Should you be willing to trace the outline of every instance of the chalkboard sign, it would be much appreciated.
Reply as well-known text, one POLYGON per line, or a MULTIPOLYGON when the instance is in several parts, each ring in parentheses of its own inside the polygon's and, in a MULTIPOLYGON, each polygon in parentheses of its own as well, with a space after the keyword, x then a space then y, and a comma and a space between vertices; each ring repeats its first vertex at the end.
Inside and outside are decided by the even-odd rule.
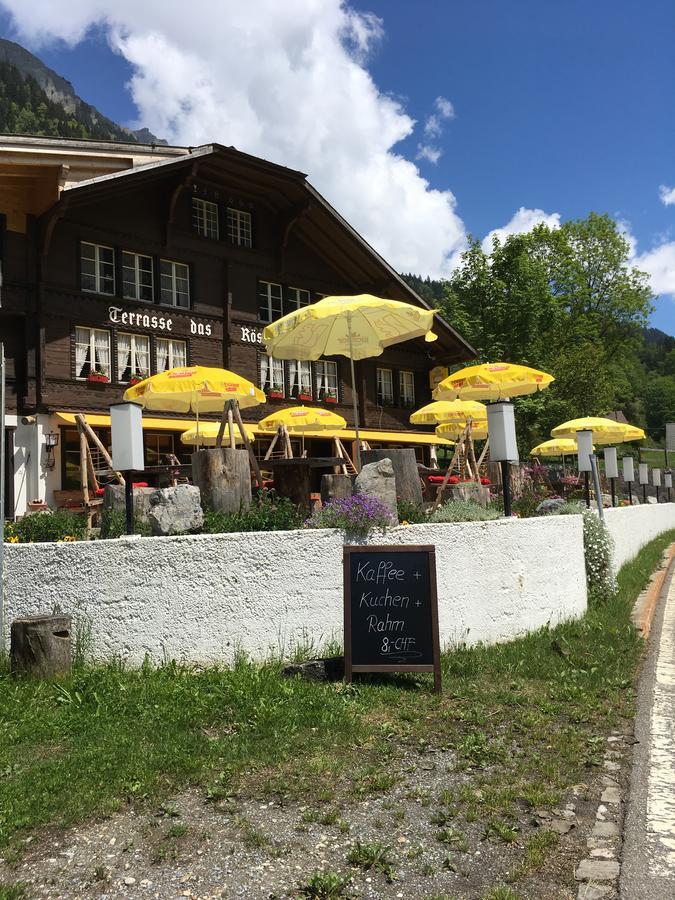
POLYGON ((434 546, 344 546, 345 679, 351 682, 352 672, 433 672, 435 690, 439 691, 441 686, 435 554, 434 546))

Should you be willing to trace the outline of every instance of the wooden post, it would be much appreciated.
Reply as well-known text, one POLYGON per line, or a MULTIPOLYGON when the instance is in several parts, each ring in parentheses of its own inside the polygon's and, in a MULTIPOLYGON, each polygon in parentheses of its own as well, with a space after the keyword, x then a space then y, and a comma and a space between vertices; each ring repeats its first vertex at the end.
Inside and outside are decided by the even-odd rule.
POLYGON ((11 625, 10 663, 12 675, 41 679, 50 679, 69 674, 71 670, 71 617, 67 615, 35 616, 14 620, 11 625))
POLYGON ((241 435, 243 442, 248 453, 252 468, 253 468, 258 486, 262 489, 263 485, 263 479, 259 464, 250 442, 242 420, 238 403, 235 401, 232 405, 232 411, 241 435))
POLYGON ((234 429, 233 404, 233 401, 228 401, 227 410, 227 420, 229 437, 230 447, 232 450, 236 449, 236 445, 234 429))
POLYGON ((92 441, 101 453, 104 459, 111 469, 119 484, 124 485, 125 481, 124 478, 120 472, 116 472, 113 468, 112 458, 103 444, 95 433, 91 428, 82 414, 76 414, 75 419, 79 429, 83 430, 88 440, 92 441))
POLYGON ((446 488, 456 462, 461 457, 461 453, 467 433, 468 424, 464 429, 456 444, 452 459, 444 477, 442 484, 438 486, 437 494, 431 512, 433 513, 439 506, 444 492, 446 488))
POLYGON ((222 443, 225 427, 227 420, 227 404, 225 404, 222 411, 221 420, 216 438, 215 448, 219 450, 222 446, 222 443))
POLYGON ((269 460, 272 456, 273 450, 279 439, 281 434, 281 430, 277 429, 268 449, 264 457, 265 462, 269 460))
POLYGON ((81 483, 83 495, 83 502, 86 507, 89 503, 88 477, 87 454, 87 444, 84 432, 80 430, 79 432, 80 446, 80 465, 81 483))

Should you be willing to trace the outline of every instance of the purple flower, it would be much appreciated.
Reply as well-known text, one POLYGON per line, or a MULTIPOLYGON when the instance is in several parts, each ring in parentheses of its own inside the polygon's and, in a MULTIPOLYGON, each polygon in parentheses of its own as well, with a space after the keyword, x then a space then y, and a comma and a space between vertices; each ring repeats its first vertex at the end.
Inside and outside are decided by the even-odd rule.
POLYGON ((306 522, 308 527, 319 528, 338 528, 357 535, 364 535, 374 528, 384 528, 397 524, 397 519, 386 505, 377 498, 361 494, 355 494, 350 497, 337 499, 330 501, 321 509, 315 512, 306 522))

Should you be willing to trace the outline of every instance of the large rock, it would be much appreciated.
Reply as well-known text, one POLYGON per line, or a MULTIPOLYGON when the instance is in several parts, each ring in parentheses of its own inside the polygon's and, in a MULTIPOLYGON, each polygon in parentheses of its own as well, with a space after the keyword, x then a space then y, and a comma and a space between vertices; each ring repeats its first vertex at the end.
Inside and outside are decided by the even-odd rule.
POLYGON ((203 514, 200 502, 200 491, 198 487, 182 484, 177 486, 161 489, 154 491, 150 500, 151 506, 147 517, 154 535, 172 535, 198 531, 203 526, 203 514))
MULTIPOLYGON (((146 523, 148 522, 148 515, 151 505, 151 498, 156 492, 155 488, 147 487, 149 488, 133 488, 134 512, 135 520, 146 523)), ((105 487, 103 501, 103 509, 109 509, 122 512, 126 511, 125 490, 124 486, 116 484, 112 484, 105 487)))
POLYGON ((391 460, 387 458, 364 465, 355 480, 355 492, 361 494, 376 498, 383 502, 390 510, 394 516, 397 516, 397 498, 396 481, 391 460))
POLYGON ((392 464, 396 481, 397 496, 399 500, 406 500, 421 507, 423 501, 422 488, 418 465, 414 449, 410 448, 394 449, 362 451, 361 457, 362 463, 367 464, 388 458, 392 464))

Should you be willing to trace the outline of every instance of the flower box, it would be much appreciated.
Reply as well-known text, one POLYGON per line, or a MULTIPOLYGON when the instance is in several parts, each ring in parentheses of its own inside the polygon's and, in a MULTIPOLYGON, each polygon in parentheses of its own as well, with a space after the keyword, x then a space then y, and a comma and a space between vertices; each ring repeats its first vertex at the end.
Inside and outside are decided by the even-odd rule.
POLYGON ((284 399, 284 394, 283 390, 279 389, 271 389, 267 391, 267 399, 284 399))
POLYGON ((337 397, 333 395, 326 395, 322 398, 324 403, 333 404, 337 404, 337 397))
POLYGON ((99 383, 104 384, 109 383, 109 379, 107 375, 99 372, 91 372, 87 377, 87 381, 90 383, 99 383))
POLYGON ((132 376, 127 383, 130 387, 140 383, 142 381, 149 377, 147 374, 141 374, 143 373, 132 376))
POLYGON ((302 392, 297 394, 297 399, 301 401, 310 402, 314 399, 311 393, 302 392))

